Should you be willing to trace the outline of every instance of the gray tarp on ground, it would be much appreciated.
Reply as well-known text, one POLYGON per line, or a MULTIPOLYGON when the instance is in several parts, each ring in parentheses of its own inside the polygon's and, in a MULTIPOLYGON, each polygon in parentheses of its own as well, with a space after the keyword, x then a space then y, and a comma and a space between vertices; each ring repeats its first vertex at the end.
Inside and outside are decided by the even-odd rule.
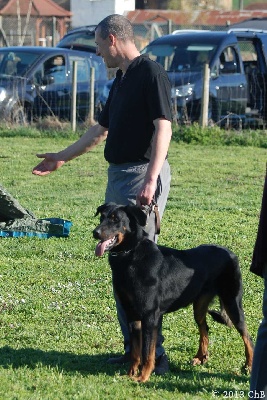
MULTIPOLYGON (((5 232, 21 232, 30 233, 44 238, 47 233, 47 237, 52 236, 68 236, 68 230, 64 229, 65 221, 70 226, 71 222, 56 218, 37 219, 32 212, 26 209, 0 184, 0 231, 5 232)), ((2 236, 9 236, 4 234, 2 236)))

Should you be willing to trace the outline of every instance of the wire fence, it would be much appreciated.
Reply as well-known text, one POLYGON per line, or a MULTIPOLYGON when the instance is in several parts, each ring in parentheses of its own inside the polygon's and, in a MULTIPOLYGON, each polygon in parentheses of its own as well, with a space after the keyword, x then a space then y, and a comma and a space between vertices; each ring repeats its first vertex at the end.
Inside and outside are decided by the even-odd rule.
MULTIPOLYGON (((60 32, 60 22, 52 17, 45 17, 39 18, 33 17, 21 16, 20 18, 16 17, 0 17, 0 46, 32 45, 51 46, 56 43, 61 39, 60 32)), ((141 49, 151 41, 157 37, 171 33, 176 30, 187 29, 193 29, 224 30, 228 28, 224 26, 196 25, 188 25, 190 24, 180 25, 175 24, 170 20, 151 21, 149 20, 139 24, 133 23, 137 47, 141 49)), ((72 29, 70 21, 66 21, 64 27, 66 32, 72 29)))
POLYGON ((135 41, 138 49, 141 50, 150 42, 158 37, 172 33, 176 31, 187 30, 213 30, 224 31, 229 28, 225 26, 197 25, 188 25, 190 24, 180 25, 175 24, 170 20, 162 22, 156 22, 146 21, 142 24, 134 24, 135 41))
POLYGON ((28 45, 33 46, 51 46, 60 40, 60 32, 67 32, 70 28, 70 24, 64 21, 64 29, 62 29, 63 20, 59 20, 54 17, 46 17, 38 18, 34 17, 28 18, 27 16, 15 17, 10 16, 6 17, 0 16, 0 47, 9 46, 24 46, 28 45))
MULTIPOLYGON (((49 47, 52 46, 56 38, 56 42, 60 39, 58 26, 53 18, 43 18, 38 27, 39 31, 36 30, 37 24, 36 18, 27 19, 22 17, 19 22, 16 18, 2 18, 0 26, 0 44, 2 47, 7 46, 36 45, 49 47)), ((249 42, 243 44, 242 51, 242 57, 247 85, 246 123, 248 121, 252 127, 265 126, 267 119, 267 74, 257 70, 257 55, 249 42)), ((133 24, 137 48, 140 50, 144 49, 150 42, 158 37, 171 33, 177 30, 209 30, 213 31, 218 30, 225 31, 229 28, 225 26, 191 25, 176 25, 170 20, 150 21, 139 24, 133 24)), ((221 113, 222 106, 219 96, 215 99, 210 95, 209 108, 209 123, 223 124, 225 126, 244 127, 244 109, 240 109, 240 103, 234 104, 235 97, 232 88, 229 92, 228 111, 221 113)), ((179 123, 189 124, 200 119, 201 97, 199 103, 192 102, 177 109, 177 97, 173 95, 173 107, 174 119, 179 123)), ((173 92, 178 91, 174 82, 172 88, 173 92)), ((229 73, 229 77, 224 77, 225 81, 229 80, 229 87, 231 79, 229 73)), ((72 29, 70 25, 66 29, 68 30, 72 29)), ((64 101, 64 97, 62 97, 60 102, 64 101)), ((60 104, 63 108, 65 104, 60 104)))

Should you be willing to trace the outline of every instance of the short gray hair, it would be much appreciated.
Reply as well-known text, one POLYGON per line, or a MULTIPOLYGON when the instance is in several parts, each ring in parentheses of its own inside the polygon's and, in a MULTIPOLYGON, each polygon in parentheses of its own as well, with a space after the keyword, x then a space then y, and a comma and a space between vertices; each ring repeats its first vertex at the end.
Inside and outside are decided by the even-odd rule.
POLYGON ((114 36, 123 41, 128 41, 126 40, 134 41, 134 36, 133 29, 132 25, 128 19, 121 15, 117 14, 113 14, 113 15, 108 16, 101 21, 97 26, 96 29, 100 28, 100 35, 102 39, 106 39, 110 33, 114 36))

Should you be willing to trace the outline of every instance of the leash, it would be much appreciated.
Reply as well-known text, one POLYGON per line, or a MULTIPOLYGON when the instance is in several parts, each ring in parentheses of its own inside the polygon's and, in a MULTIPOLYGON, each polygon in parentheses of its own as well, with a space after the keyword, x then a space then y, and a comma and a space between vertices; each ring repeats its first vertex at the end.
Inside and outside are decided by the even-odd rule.
POLYGON ((158 204, 153 200, 152 203, 152 211, 154 212, 155 216, 155 234, 160 234, 160 217, 158 204))
POLYGON ((155 226, 155 233, 156 235, 160 234, 160 218, 159 209, 158 205, 154 199, 153 198, 151 203, 147 208, 146 213, 149 217, 153 211, 154 214, 155 226))

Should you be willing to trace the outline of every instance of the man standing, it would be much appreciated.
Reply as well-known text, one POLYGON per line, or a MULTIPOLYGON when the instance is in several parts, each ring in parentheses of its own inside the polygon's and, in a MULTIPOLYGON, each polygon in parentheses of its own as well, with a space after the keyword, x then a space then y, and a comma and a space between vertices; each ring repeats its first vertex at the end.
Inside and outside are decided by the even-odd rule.
MULTIPOLYGON (((167 158, 167 154, 172 133, 171 126, 171 110, 170 83, 164 68, 159 64, 140 54, 135 45, 132 25, 125 17, 115 14, 107 17, 98 24, 95 31, 95 39, 97 46, 97 54, 102 56, 108 68, 119 68, 111 89, 107 102, 100 115, 97 124, 93 126, 77 141, 65 149, 57 153, 37 154, 39 158, 45 159, 33 169, 33 173, 37 175, 45 175, 59 168, 66 162, 89 151, 95 146, 106 139, 104 155, 109 164, 108 173, 108 180, 105 198, 106 202, 112 201, 119 204, 136 204, 141 207, 148 206, 155 200, 158 205, 161 218, 165 207, 170 186, 170 170, 167 158)), ((129 361, 129 335, 127 323, 122 307, 116 298, 118 316, 124 338, 124 347, 125 353, 122 357, 109 359, 109 363, 124 363, 129 361)), ((168 371, 168 361, 162 345, 163 339, 160 329, 156 350, 156 363, 155 373, 162 374, 168 371)), ((155 225, 151 214, 146 230, 151 240, 156 240, 155 225)))
POLYGON ((251 266, 251 271, 256 274, 264 278, 264 284, 263 303, 262 307, 263 313, 263 318, 258 330, 254 354, 251 377, 249 397, 251 399, 267 399, 267 169, 266 173, 264 185, 258 230, 254 248, 251 266))

